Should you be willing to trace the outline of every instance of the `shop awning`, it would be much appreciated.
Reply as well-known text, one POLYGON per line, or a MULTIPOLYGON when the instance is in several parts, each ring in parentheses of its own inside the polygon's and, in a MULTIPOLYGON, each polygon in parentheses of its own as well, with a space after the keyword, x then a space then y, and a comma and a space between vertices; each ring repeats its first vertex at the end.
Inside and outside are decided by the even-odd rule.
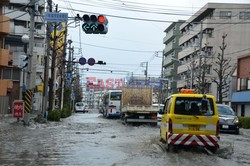
POLYGON ((236 103, 250 103, 250 91, 244 91, 242 92, 235 92, 233 93, 231 102, 236 103))

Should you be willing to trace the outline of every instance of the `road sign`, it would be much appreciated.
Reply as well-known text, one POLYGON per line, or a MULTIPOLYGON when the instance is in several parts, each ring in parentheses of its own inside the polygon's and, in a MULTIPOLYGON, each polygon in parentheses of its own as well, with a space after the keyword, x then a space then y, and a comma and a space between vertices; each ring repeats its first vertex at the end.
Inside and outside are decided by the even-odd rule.
POLYGON ((24 101, 22 100, 14 100, 13 105, 13 117, 18 118, 23 118, 24 110, 24 101))
POLYGON ((50 12, 45 12, 45 21, 50 22, 67 22, 68 20, 68 13, 64 13, 50 12))
POLYGON ((66 78, 72 78, 73 77, 72 73, 66 73, 66 78))

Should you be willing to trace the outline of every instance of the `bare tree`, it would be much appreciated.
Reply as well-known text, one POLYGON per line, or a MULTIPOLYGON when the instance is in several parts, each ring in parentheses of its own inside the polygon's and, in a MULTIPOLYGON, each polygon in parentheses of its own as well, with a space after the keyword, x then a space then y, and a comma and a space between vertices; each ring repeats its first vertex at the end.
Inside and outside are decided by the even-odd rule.
POLYGON ((210 70, 210 65, 206 62, 208 62, 207 55, 208 57, 207 53, 208 55, 207 47, 207 43, 206 45, 206 49, 205 47, 204 55, 198 55, 201 56, 200 59, 201 62, 199 67, 198 65, 198 70, 199 70, 198 74, 196 78, 197 83, 196 87, 198 91, 202 94, 207 93, 208 86, 207 85, 208 83, 206 77, 206 73, 207 75, 209 68, 210 70))
POLYGON ((227 34, 223 34, 222 37, 222 46, 220 46, 221 53, 218 53, 218 55, 215 61, 215 66, 213 70, 214 70, 216 74, 216 78, 212 81, 215 82, 217 84, 218 102, 218 103, 222 103, 223 99, 223 98, 227 97, 227 95, 229 88, 229 82, 230 84, 229 78, 231 75, 231 69, 230 71, 231 66, 230 63, 231 59, 227 58, 225 58, 224 53, 227 46, 225 43, 225 39, 227 36, 227 34))

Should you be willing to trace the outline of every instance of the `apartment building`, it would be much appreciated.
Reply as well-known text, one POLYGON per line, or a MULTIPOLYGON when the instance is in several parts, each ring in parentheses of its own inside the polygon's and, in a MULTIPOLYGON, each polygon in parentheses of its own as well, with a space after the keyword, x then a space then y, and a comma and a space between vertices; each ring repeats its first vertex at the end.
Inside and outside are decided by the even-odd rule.
MULTIPOLYGON (((210 3, 208 3, 198 11, 184 23, 180 26, 180 30, 182 35, 179 40, 179 45, 181 46, 181 50, 178 55, 178 59, 181 61, 181 65, 178 67, 177 72, 181 77, 177 84, 177 88, 181 88, 187 86, 187 81, 185 80, 190 79, 188 74, 190 71, 190 65, 193 61, 197 66, 199 63, 199 56, 206 57, 207 67, 205 80, 206 80, 207 93, 210 93, 217 96, 217 88, 216 84, 211 81, 216 78, 216 74, 213 70, 217 55, 221 52, 220 47, 222 44, 222 35, 227 34, 225 41, 227 47, 224 52, 225 58, 230 59, 230 64, 232 68, 236 66, 238 56, 249 52, 249 48, 250 38, 250 23, 249 25, 250 17, 250 4, 210 3)), ((196 79, 199 67, 195 67, 192 71, 194 75, 194 84, 197 84, 196 79)))
POLYGON ((6 74, 4 72, 7 67, 8 69, 10 59, 11 59, 10 55, 9 50, 5 48, 4 41, 5 37, 10 33, 10 26, 9 17, 5 16, 3 12, 3 6, 8 4, 9 2, 9 0, 2 0, 0 3, 0 88, 0 109, 1 109, 0 113, 6 113, 8 112, 9 98, 9 93, 13 86, 13 82, 11 80, 5 79, 6 74))
POLYGON ((240 56, 238 59, 237 66, 237 81, 236 92, 233 93, 232 98, 232 105, 235 110, 236 111, 238 116, 250 116, 250 52, 249 54, 240 56))
MULTIPOLYGON (((20 55, 26 55, 25 49, 28 43, 23 43, 21 39, 23 35, 29 35, 29 28, 30 16, 28 12, 29 0, 10 0, 8 5, 3 8, 3 13, 10 18, 10 26, 9 35, 5 38, 4 43, 4 47, 9 49, 12 57, 11 65, 3 71, 3 75, 6 76, 4 79, 8 79, 13 81, 12 95, 12 99, 21 99, 22 89, 24 89, 25 79, 25 74, 23 78, 22 70, 18 68, 19 59, 20 55)), ((32 76, 32 80, 34 80, 32 86, 34 89, 38 89, 36 87, 42 85, 42 81, 44 66, 45 42, 45 26, 42 17, 45 11, 45 0, 41 0, 36 3, 35 7, 36 11, 35 22, 35 37, 33 57, 32 76)), ((38 110, 41 106, 41 96, 42 96, 41 92, 35 91, 34 96, 34 102, 33 109, 38 110)))
POLYGON ((183 19, 173 23, 168 27, 166 29, 164 32, 166 32, 166 36, 164 37, 163 42, 165 45, 165 47, 163 51, 162 72, 162 77, 168 79, 168 85, 167 90, 168 88, 168 94, 170 95, 178 92, 177 85, 177 80, 179 80, 179 76, 177 74, 177 68, 179 64, 178 58, 178 54, 181 49, 181 48, 179 45, 179 39, 181 35, 180 30, 180 25, 184 23, 183 19))

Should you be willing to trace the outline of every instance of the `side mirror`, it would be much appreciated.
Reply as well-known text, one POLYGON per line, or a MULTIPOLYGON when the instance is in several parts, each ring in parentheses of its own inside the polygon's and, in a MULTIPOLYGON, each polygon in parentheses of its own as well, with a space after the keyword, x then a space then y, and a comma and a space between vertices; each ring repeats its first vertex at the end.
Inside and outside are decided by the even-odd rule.
POLYGON ((163 114, 164 112, 161 108, 159 111, 159 114, 163 114))

